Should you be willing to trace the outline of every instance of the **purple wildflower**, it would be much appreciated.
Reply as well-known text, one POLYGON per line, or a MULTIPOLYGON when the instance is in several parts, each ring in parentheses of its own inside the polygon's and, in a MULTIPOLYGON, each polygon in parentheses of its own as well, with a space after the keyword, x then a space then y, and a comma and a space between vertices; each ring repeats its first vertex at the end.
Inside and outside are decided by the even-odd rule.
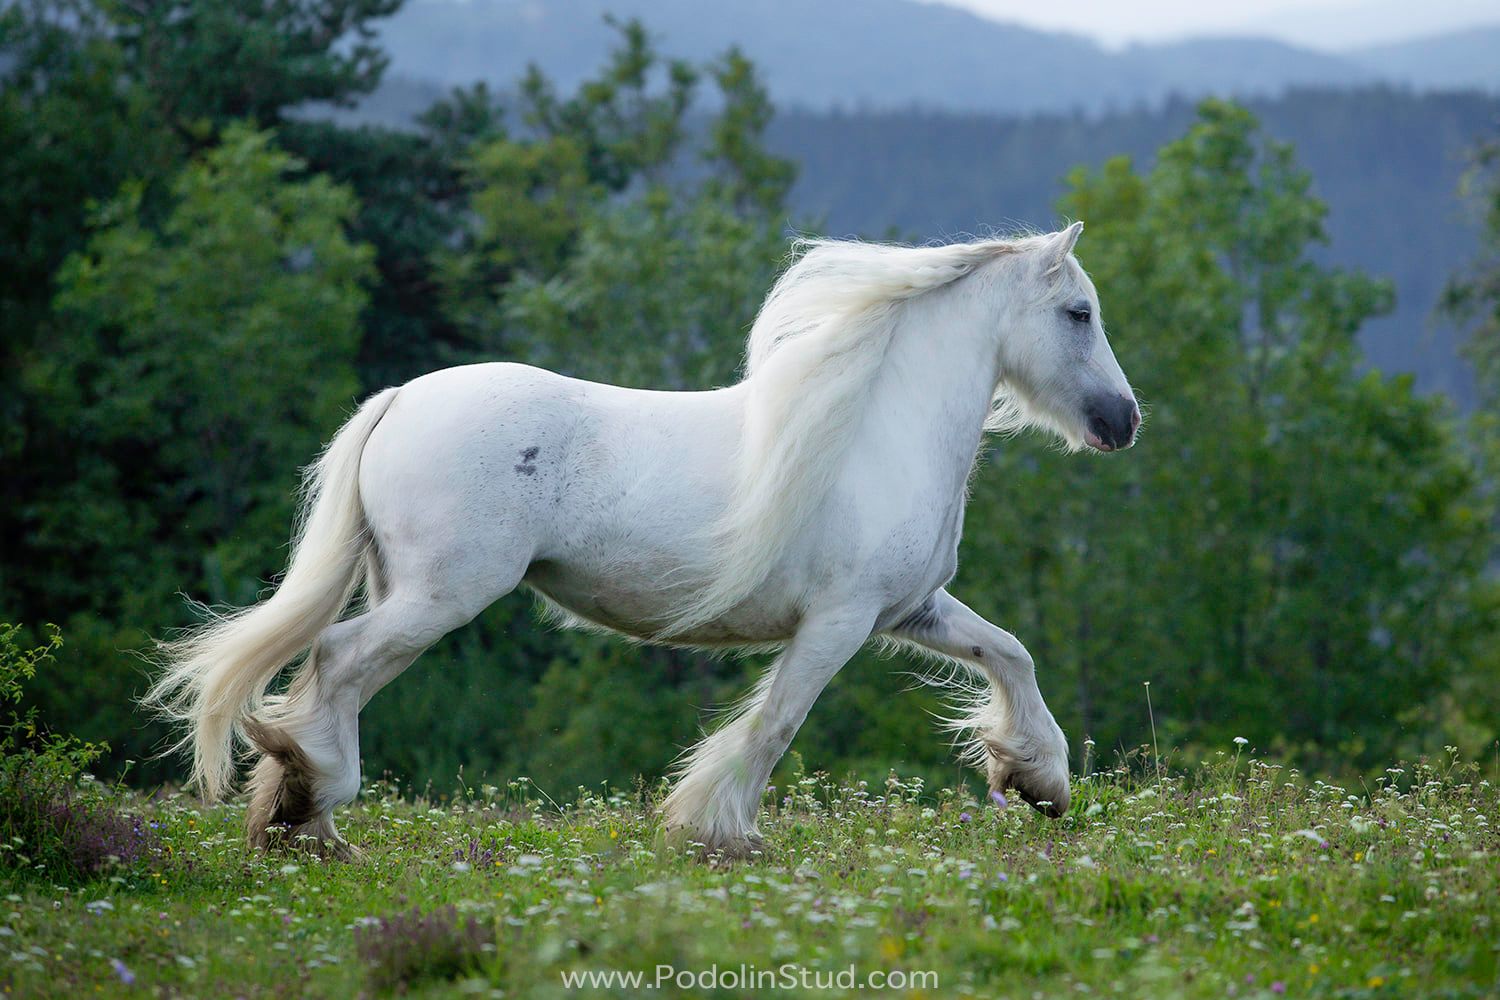
POLYGON ((20 798, 23 803, 29 799, 34 803, 28 808, 41 819, 42 829, 37 832, 55 845, 65 865, 83 876, 95 875, 115 865, 132 866, 158 850, 157 838, 139 817, 132 817, 120 811, 106 798, 79 794, 70 789, 55 793, 23 788, 20 798))
POLYGON ((127 985, 133 985, 135 981, 135 975, 123 961, 117 958, 110 959, 110 965, 123 984, 127 985))
POLYGON ((494 865, 496 858, 494 850, 486 846, 477 839, 471 838, 468 843, 466 848, 454 848, 453 853, 454 862, 469 864, 473 869, 484 870, 490 869, 494 865))
POLYGON ((484 946, 493 942, 491 934, 473 918, 460 920, 455 906, 449 905, 425 914, 416 909, 407 914, 361 921, 355 929, 356 949, 366 964, 371 984, 379 991, 404 990, 406 985, 424 979, 452 979, 471 970, 478 965, 484 946))
POLYGON ((992 790, 989 794, 990 799, 1000 808, 1005 808, 1008 804, 1006 797, 1000 790, 992 790))
POLYGON ((1270 987, 1271 991, 1276 994, 1284 994, 1286 990, 1285 982, 1278 980, 1271 982, 1270 987))
POLYGON ((960 813, 959 820, 963 823, 968 823, 972 821, 972 816, 969 812, 965 811, 960 813))

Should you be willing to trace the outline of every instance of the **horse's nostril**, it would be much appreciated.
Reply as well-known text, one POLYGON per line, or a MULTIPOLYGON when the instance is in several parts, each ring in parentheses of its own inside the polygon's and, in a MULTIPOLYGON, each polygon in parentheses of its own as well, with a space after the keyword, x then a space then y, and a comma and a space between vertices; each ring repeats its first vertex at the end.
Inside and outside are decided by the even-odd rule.
POLYGON ((1126 396, 1104 397, 1092 402, 1085 410, 1087 430, 1093 444, 1102 450, 1111 451, 1127 447, 1131 444, 1140 421, 1139 412, 1132 397, 1126 396))

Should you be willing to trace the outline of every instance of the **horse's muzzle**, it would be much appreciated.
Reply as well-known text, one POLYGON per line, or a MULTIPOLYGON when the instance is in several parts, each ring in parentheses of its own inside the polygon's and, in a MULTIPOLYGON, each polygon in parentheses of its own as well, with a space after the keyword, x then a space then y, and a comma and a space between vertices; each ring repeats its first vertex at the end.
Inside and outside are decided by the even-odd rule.
POLYGON ((1141 421, 1141 415, 1135 400, 1129 396, 1114 396, 1095 399, 1088 404, 1085 411, 1086 443, 1097 450, 1107 452, 1130 447, 1134 442, 1136 433, 1141 421))

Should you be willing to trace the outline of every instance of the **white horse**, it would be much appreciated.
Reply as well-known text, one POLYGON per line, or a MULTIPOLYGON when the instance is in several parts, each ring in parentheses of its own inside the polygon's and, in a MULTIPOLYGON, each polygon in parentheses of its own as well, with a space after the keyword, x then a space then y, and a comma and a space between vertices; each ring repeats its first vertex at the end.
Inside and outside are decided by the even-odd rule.
POLYGON ((745 379, 707 392, 645 391, 584 382, 514 363, 479 364, 438 371, 375 395, 345 424, 310 471, 289 567, 272 597, 164 645, 165 669, 145 700, 186 725, 194 782, 212 800, 233 784, 236 744, 257 748, 247 827, 252 845, 309 837, 336 857, 353 850, 338 836, 331 812, 359 791, 358 712, 429 646, 523 583, 569 621, 691 646, 778 646, 782 653, 732 719, 685 756, 664 807, 666 828, 711 850, 742 854, 757 841, 756 811, 769 775, 829 679, 872 637, 911 646, 969 668, 984 692, 956 723, 970 734, 964 757, 1053 816, 1069 805, 1066 740, 1040 695, 1027 649, 942 589, 954 574, 969 477, 985 431, 1043 426, 1070 447, 1112 451, 1132 444, 1141 415, 1105 337, 1093 284, 1070 254, 1082 224, 1048 235, 918 248, 812 240, 775 284, 750 332, 745 379), (307 653, 285 693, 266 694, 277 673, 307 653), (366 602, 341 620, 362 587, 366 602))

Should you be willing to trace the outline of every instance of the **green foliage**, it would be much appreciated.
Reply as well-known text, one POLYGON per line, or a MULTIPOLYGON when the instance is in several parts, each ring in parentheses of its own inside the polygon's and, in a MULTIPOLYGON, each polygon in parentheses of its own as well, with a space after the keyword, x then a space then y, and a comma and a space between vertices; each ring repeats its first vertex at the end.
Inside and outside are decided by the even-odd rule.
POLYGON ((26 648, 16 625, 0 622, 0 704, 8 705, 8 717, 0 722, 0 871, 20 877, 44 878, 55 884, 87 881, 109 871, 131 868, 151 854, 155 843, 138 818, 121 812, 122 793, 99 786, 84 771, 108 749, 106 745, 86 743, 71 736, 47 732, 38 725, 36 709, 18 710, 39 669, 51 665, 62 642, 57 628, 48 625, 42 645, 26 648))
POLYGON ((658 58, 638 21, 618 26, 621 44, 601 73, 564 99, 534 69, 522 83, 519 113, 528 130, 520 136, 500 134, 476 143, 465 158, 472 216, 462 248, 442 256, 449 317, 480 345, 572 374, 625 384, 688 389, 732 379, 743 339, 784 248, 781 232, 794 167, 766 151, 762 136, 772 113, 764 89, 744 56, 732 50, 710 68, 721 102, 698 157, 696 186, 682 182, 686 118, 700 76, 691 66, 658 58))
POLYGON ((297 470, 342 419, 358 393, 353 365, 372 254, 343 235, 356 206, 350 194, 321 177, 298 177, 300 166, 264 133, 232 125, 219 144, 185 167, 170 184, 169 209, 158 225, 143 211, 141 186, 129 185, 94 212, 92 236, 59 270, 55 325, 25 371, 27 393, 41 415, 32 429, 37 445, 55 448, 25 511, 31 572, 26 587, 48 595, 56 612, 74 616, 82 649, 77 667, 100 681, 96 686, 47 685, 46 700, 64 719, 87 719, 101 702, 116 707, 110 732, 137 754, 147 749, 127 736, 133 725, 121 723, 141 668, 115 650, 141 644, 99 621, 124 623, 142 629, 180 619, 172 594, 182 589, 218 601, 247 603, 284 558, 278 542, 287 535, 297 470))
POLYGON ((0 320, 7 332, 5 354, 29 344, 29 335, 46 311, 53 272, 66 254, 79 246, 88 199, 112 194, 125 178, 150 176, 179 152, 165 136, 147 92, 123 79, 126 57, 87 15, 87 8, 21 3, 0 9, 0 50, 11 63, 0 74, 0 135, 5 135, 6 155, 0 162, 0 300, 0 320), (71 29, 57 22, 72 16, 85 21, 71 29))
MULTIPOLYGON (((34 390, 71 414, 69 433, 106 453, 132 455, 134 462, 111 462, 116 498, 148 501, 152 519, 171 518, 177 529, 211 542, 208 572, 215 599, 244 599, 272 561, 266 540, 284 533, 290 512, 288 478, 344 415, 357 392, 352 365, 371 252, 346 240, 342 229, 354 212, 353 198, 320 176, 297 178, 298 162, 272 145, 270 135, 233 125, 218 146, 183 171, 172 185, 173 208, 159 229, 141 219, 139 189, 131 186, 97 211, 89 245, 62 265, 56 306, 63 328, 32 372, 34 390)), ((39 512, 38 529, 76 554, 85 549, 69 535, 78 511, 57 503, 39 512)))
POLYGON ((506 296, 507 315, 532 360, 581 377, 653 388, 696 388, 732 382, 739 362, 738 354, 785 243, 778 230, 761 219, 741 219, 709 196, 684 202, 659 189, 637 202, 622 206, 609 204, 586 218, 578 243, 560 274, 544 281, 526 274, 516 278, 506 296), (600 353, 595 346, 606 343, 630 345, 623 354, 600 353))
POLYGON ((664 64, 652 45, 644 25, 636 19, 622 24, 607 18, 621 38, 600 75, 583 83, 572 97, 560 98, 547 78, 533 65, 520 84, 522 119, 545 140, 566 137, 578 147, 588 179, 611 191, 624 191, 636 178, 659 179, 685 139, 685 115, 693 101, 698 74, 686 61, 669 60, 664 64), (664 90, 654 87, 658 76, 665 75, 664 90))
POLYGON ((1459 189, 1481 221, 1482 229, 1478 255, 1463 272, 1451 278, 1443 296, 1443 310, 1469 327, 1469 338, 1464 345, 1464 354, 1475 367, 1482 401, 1487 407, 1479 422, 1487 433, 1491 459, 1500 470, 1500 418, 1496 414, 1496 403, 1500 403, 1500 141, 1490 139, 1473 149, 1473 159, 1459 189))
POLYGON ((767 150, 762 143, 775 111, 752 63, 735 47, 709 69, 725 104, 709 126, 709 140, 702 157, 715 170, 704 184, 709 194, 744 217, 759 212, 775 220, 784 212, 786 200, 797 174, 796 165, 767 150))
MULTIPOLYGON (((1446 314, 1468 326, 1464 353, 1475 369, 1482 406, 1473 418, 1470 444, 1487 470, 1487 484, 1492 496, 1500 485, 1500 142, 1492 138, 1478 145, 1461 185, 1461 193, 1482 221, 1481 245, 1474 261, 1448 283, 1443 303, 1446 314)), ((1491 649, 1478 656, 1469 669, 1456 678, 1452 695, 1453 714, 1466 714, 1479 719, 1500 718, 1500 654, 1491 649)), ((1500 596, 1494 596, 1480 612, 1492 620, 1500 618, 1500 596)), ((1491 502, 1492 528, 1500 525, 1500 516, 1494 513, 1500 502, 1491 502)))
POLYGON ((1449 314, 1469 324, 1471 328, 1465 351, 1477 372, 1485 402, 1492 405, 1500 398, 1500 141, 1492 140, 1479 145, 1473 153, 1473 162, 1463 177, 1461 192, 1480 217, 1482 225, 1482 241, 1479 256, 1464 273, 1454 277, 1446 289, 1444 307, 1449 314))
MULTIPOLYGON (((1142 441, 1134 452, 1105 461, 1058 457, 1020 440, 996 446, 976 488, 965 566, 1005 567, 1005 588, 996 599, 1037 654, 1042 685, 1074 736, 1092 735, 1103 745, 1137 745, 1146 737, 1142 681, 1152 680, 1158 722, 1169 745, 1219 743, 1235 735, 1300 744, 1327 763, 1365 762, 1389 746, 1444 738, 1425 710, 1494 641, 1493 588, 1481 578, 1490 547, 1488 499, 1445 405, 1413 394, 1409 378, 1359 372, 1355 335, 1364 320, 1390 306, 1388 286, 1319 265, 1310 248, 1323 240, 1323 209, 1287 147, 1260 139, 1253 117, 1233 105, 1208 101, 1186 137, 1165 147, 1145 176, 1118 159, 1096 173, 1076 173, 1062 210, 1090 224, 1078 253, 1097 283, 1117 353, 1148 408, 1142 441)), ((1482 732, 1457 727, 1478 746, 1494 735, 1488 723, 1482 732)))
POLYGON ((136 74, 159 100, 163 114, 179 128, 196 133, 242 118, 268 125, 279 118, 284 109, 309 101, 347 102, 352 96, 374 89, 388 59, 374 42, 372 21, 392 14, 402 0, 158 0, 141 3, 100 0, 136 74))
POLYGON ((374 247, 376 274, 361 321, 357 370, 362 391, 369 392, 404 382, 432 370, 476 358, 477 344, 444 314, 435 258, 460 227, 467 199, 460 159, 478 136, 491 134, 497 126, 498 112, 486 96, 460 93, 432 108, 431 125, 417 132, 340 128, 323 121, 299 120, 285 123, 277 130, 278 144, 303 160, 310 169, 353 191, 359 206, 347 229, 351 239, 374 247))
POLYGON ((0 621, 0 703, 9 705, 8 718, 0 721, 0 757, 8 768, 17 756, 53 761, 46 770, 68 781, 97 757, 98 747, 77 742, 67 737, 50 737, 38 729, 36 707, 20 710, 28 683, 36 677, 38 667, 53 662, 62 642, 59 630, 53 625, 45 629, 45 641, 36 647, 26 648, 22 644, 20 627, 0 621))
POLYGON ((64 442, 41 440, 37 424, 50 419, 45 407, 20 385, 23 372, 37 351, 45 348, 56 271, 65 257, 82 246, 90 200, 110 197, 128 177, 146 182, 168 168, 180 150, 163 128, 147 93, 124 78, 124 55, 83 11, 64 4, 32 2, 5 5, 0 12, 0 127, 6 152, 0 158, 0 339, 0 460, 7 472, 0 480, 0 605, 8 614, 35 619, 62 618, 68 610, 55 602, 57 596, 32 579, 35 565, 29 555, 27 515, 64 442))
MULTIPOLYGON (((732 382, 745 336, 765 289, 769 287, 785 245, 781 227, 785 198, 794 174, 790 165, 764 151, 760 136, 771 115, 765 93, 744 57, 732 51, 713 71, 724 107, 709 125, 710 141, 701 157, 710 171, 697 191, 690 194, 653 182, 634 200, 595 199, 587 212, 573 212, 573 244, 563 267, 529 267, 515 277, 504 303, 529 359, 585 378, 660 388, 696 388, 732 382), (600 353, 596 346, 608 343, 629 345, 624 353, 600 353)), ((484 219, 491 219, 482 206, 507 193, 493 184, 482 189, 474 204, 484 219)))

